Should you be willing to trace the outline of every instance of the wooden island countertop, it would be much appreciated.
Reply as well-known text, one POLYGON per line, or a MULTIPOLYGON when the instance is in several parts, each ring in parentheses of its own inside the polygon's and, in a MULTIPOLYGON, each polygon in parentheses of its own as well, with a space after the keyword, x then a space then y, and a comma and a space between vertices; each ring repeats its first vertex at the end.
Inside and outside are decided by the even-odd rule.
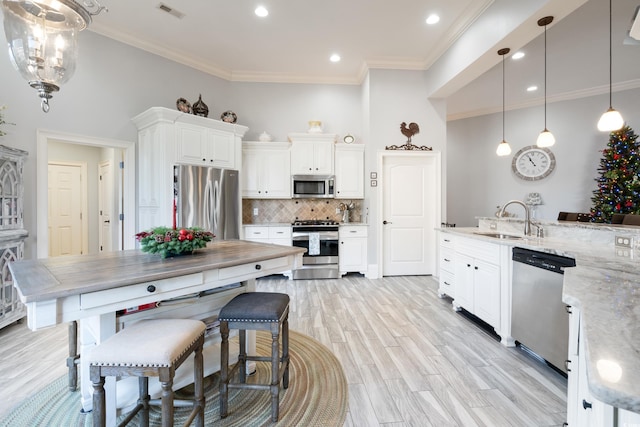
POLYGON ((68 256, 33 260, 23 260, 9 263, 9 268, 22 302, 29 303, 131 285, 137 283, 182 276, 209 270, 220 269, 282 257, 301 255, 305 250, 300 248, 263 244, 239 240, 213 242, 205 249, 196 250, 193 254, 163 259, 159 255, 145 253, 139 250, 128 250, 89 255, 68 256))

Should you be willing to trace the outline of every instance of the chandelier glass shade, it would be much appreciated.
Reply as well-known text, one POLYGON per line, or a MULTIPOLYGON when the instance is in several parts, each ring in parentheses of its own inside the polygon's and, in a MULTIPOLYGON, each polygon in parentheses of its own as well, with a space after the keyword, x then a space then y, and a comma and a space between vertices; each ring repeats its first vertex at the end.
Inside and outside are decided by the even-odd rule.
POLYGON ((1 5, 3 14, 5 35, 8 43, 10 59, 23 78, 38 92, 41 99, 43 111, 49 112, 49 100, 56 91, 71 78, 75 71, 78 55, 78 33, 87 27, 91 22, 91 16, 100 12, 103 8, 96 1, 91 2, 88 9, 72 0, 44 0, 34 1, 12 0, 2 0, 1 5))

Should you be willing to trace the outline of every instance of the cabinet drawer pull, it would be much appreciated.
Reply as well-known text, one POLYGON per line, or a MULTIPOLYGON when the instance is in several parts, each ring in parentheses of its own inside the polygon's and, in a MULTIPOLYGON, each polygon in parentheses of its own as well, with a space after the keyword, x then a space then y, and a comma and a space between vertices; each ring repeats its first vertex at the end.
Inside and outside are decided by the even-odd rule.
POLYGON ((582 403, 583 409, 591 409, 592 407, 592 403, 588 402, 584 399, 583 399, 582 403))
POLYGON ((147 287, 147 291, 151 293, 155 292, 156 291, 156 287, 153 285, 148 285, 147 287))
POLYGON ((444 258, 444 261, 447 262, 451 262, 450 259, 444 258))
POLYGON ((478 270, 478 267, 476 266, 473 267, 475 268, 473 269, 478 270))
POLYGON ((572 307, 570 305, 566 305, 565 308, 565 309, 568 314, 572 314, 572 307))
POLYGON ((256 270, 261 270, 261 268, 262 268, 260 264, 256 264, 255 267, 256 270))
POLYGON ((471 264, 467 264, 467 267, 471 267, 471 264))
POLYGON ((444 239, 444 241, 448 243, 451 242, 449 239, 444 239))
POLYGON ((451 284, 445 281, 443 281, 444 284, 448 286, 451 286, 451 284))

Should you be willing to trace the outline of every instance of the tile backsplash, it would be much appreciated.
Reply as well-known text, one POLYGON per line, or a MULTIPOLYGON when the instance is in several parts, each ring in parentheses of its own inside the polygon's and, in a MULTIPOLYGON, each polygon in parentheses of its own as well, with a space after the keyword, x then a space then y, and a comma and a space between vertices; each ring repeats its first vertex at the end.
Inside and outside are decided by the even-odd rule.
POLYGON ((297 219, 303 220, 316 219, 323 220, 328 219, 342 222, 342 212, 335 213, 340 203, 347 203, 354 202, 355 208, 350 211, 350 222, 363 222, 362 211, 363 200, 344 200, 338 199, 324 200, 302 199, 293 200, 289 199, 242 199, 242 214, 243 224, 278 223, 290 223, 297 219), (253 215, 254 209, 258 211, 258 215, 253 215))

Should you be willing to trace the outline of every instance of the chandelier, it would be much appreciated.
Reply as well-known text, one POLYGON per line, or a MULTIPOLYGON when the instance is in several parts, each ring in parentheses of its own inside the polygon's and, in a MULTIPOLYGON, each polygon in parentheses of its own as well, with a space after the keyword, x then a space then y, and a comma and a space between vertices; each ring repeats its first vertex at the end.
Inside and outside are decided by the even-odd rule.
POLYGON ((23 78, 28 81, 30 86, 37 90, 41 101, 41 108, 45 113, 49 111, 49 101, 52 97, 52 93, 59 91, 60 86, 69 80, 75 70, 78 54, 78 33, 87 27, 91 22, 91 17, 98 14, 105 9, 97 0, 84 0, 82 4, 72 0, 40 0, 36 1, 14 0, 0 0, 4 19, 4 30, 9 47, 10 59, 23 78))

